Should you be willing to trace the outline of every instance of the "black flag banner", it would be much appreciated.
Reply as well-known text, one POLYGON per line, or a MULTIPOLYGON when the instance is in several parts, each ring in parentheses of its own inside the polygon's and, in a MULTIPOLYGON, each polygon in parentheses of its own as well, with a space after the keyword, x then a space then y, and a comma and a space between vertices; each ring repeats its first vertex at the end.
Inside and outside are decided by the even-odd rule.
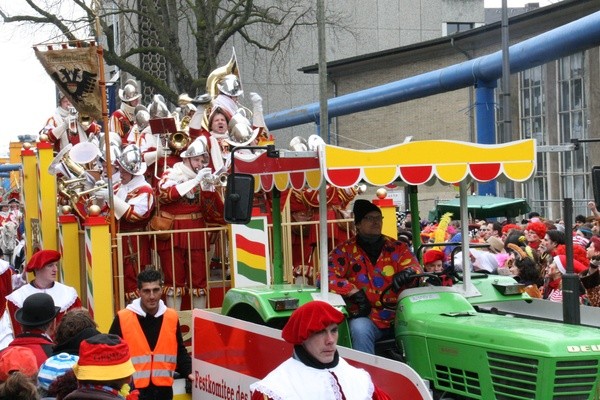
POLYGON ((36 56, 46 71, 62 92, 70 101, 77 111, 81 114, 88 115, 95 119, 102 119, 102 98, 99 86, 100 81, 97 48, 93 43, 83 47, 73 47, 66 44, 62 44, 55 48, 49 45, 45 51, 41 50, 34 46, 36 56))

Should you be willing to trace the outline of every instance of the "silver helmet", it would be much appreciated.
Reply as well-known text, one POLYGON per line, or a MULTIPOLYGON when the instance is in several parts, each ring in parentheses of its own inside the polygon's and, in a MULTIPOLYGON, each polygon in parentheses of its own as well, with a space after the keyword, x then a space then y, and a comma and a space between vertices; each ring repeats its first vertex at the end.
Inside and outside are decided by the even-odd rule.
POLYGON ((244 146, 248 145, 256 139, 259 129, 253 129, 248 119, 244 115, 243 110, 237 110, 239 111, 230 118, 228 125, 228 137, 223 139, 232 146, 244 146))
MULTIPOLYGON (((112 165, 116 162, 122 153, 122 140, 119 134, 113 131, 109 131, 109 140, 110 158, 112 165)), ((105 133, 101 132, 98 139, 98 145, 100 152, 100 159, 105 162, 107 158, 106 149, 106 143, 104 137, 105 133)))
POLYGON ((146 107, 142 105, 138 105, 135 109, 135 121, 141 131, 142 130, 144 129, 148 126, 150 118, 150 114, 146 108, 146 107))
POLYGON ((153 95, 153 102, 148 106, 149 114, 151 119, 158 118, 165 118, 170 116, 170 112, 166 104, 164 97, 159 94, 153 95))
POLYGON ((146 169, 146 164, 142 160, 142 155, 140 150, 138 146, 134 144, 130 144, 124 148, 121 154, 117 160, 120 167, 127 172, 131 174, 136 176, 145 174, 146 169))
POLYGON ((227 74, 218 82, 217 86, 220 92, 224 94, 229 96, 238 97, 243 94, 241 83, 237 75, 231 74, 227 74))
POLYGON ((192 142, 187 148, 187 149, 180 154, 180 158, 188 158, 200 156, 209 154, 208 153, 207 145, 203 137, 199 137, 192 142))
POLYGON ((124 88, 120 89, 118 93, 120 99, 125 102, 129 102, 140 98, 141 94, 138 89, 138 85, 136 81, 129 79, 125 84, 124 88))

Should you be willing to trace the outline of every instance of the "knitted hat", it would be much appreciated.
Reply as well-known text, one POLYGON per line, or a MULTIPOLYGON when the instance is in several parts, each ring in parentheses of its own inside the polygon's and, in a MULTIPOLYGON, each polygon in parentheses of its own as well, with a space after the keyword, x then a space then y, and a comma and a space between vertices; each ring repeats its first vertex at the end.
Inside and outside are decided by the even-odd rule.
MULTIPOLYGON (((561 273, 564 274, 566 273, 566 266, 567 264, 566 255, 558 255, 553 258, 553 261, 561 273)), ((573 267, 574 273, 578 274, 586 270, 586 266, 580 262, 576 260, 573 260, 573 267)))
POLYGON ((423 263, 424 265, 432 263, 439 260, 444 261, 444 254, 442 251, 435 249, 431 249, 426 251, 423 255, 423 263))
POLYGON ((282 331, 282 338, 287 342, 295 345, 303 343, 307 339, 314 333, 318 332, 323 330, 332 324, 340 324, 344 319, 344 315, 328 303, 323 301, 315 300, 304 304, 294 311, 282 331))
POLYGON ((53 262, 59 261, 61 257, 61 253, 55 250, 40 250, 32 256, 27 264, 26 271, 30 272, 41 269, 45 266, 53 262))
POLYGON ((544 239, 547 229, 547 228, 545 224, 541 222, 530 222, 529 224, 528 222, 526 229, 529 231, 533 231, 540 239, 544 239))
POLYGON ((9 375, 13 372, 18 371, 28 376, 32 377, 38 372, 38 365, 37 360, 33 352, 30 348, 21 346, 9 346, 0 353, 0 381, 2 382, 6 381, 9 375))
POLYGON ((358 199, 354 202, 353 209, 355 225, 356 224, 360 223, 366 214, 373 211, 377 211, 380 215, 382 214, 380 208, 368 200, 358 199))
POLYGON ((79 359, 73 367, 74 373, 78 380, 105 381, 109 381, 124 378, 133 375, 135 370, 130 358, 129 348, 126 342, 122 341, 119 336, 111 334, 99 334, 81 342, 79 359))
POLYGON ((38 384, 42 389, 48 390, 53 381, 57 379, 60 376, 64 375, 67 371, 72 369, 73 365, 78 361, 79 357, 75 355, 71 355, 67 353, 60 353, 49 358, 41 364, 38 374, 38 384))
POLYGON ((58 314, 61 308, 55 306, 53 298, 48 293, 35 293, 30 295, 24 300, 22 308, 18 309, 15 313, 15 318, 20 324, 31 327, 36 327, 44 325, 53 320, 58 314))
POLYGON ((585 248, 589 243, 589 239, 588 239, 583 236, 577 235, 573 235, 573 243, 581 246, 585 248))

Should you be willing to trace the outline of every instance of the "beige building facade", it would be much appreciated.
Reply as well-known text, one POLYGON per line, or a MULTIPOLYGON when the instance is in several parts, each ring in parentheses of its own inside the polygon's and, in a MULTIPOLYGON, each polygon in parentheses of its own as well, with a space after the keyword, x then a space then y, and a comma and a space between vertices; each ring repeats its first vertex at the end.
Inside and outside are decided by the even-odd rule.
MULTIPOLYGON (((588 215, 587 202, 593 199, 591 170, 594 165, 600 165, 600 143, 591 142, 581 143, 577 150, 572 149, 571 140, 575 138, 587 140, 599 138, 600 62, 598 47, 593 47, 587 51, 575 53, 552 62, 512 75, 510 85, 512 140, 535 137, 539 146, 536 176, 531 182, 509 186, 499 184, 496 191, 499 196, 527 198, 532 208, 547 218, 558 219, 562 217, 562 198, 569 197, 573 199, 574 213, 588 215)), ((412 141, 438 139, 477 141, 476 110, 476 89, 470 87, 359 113, 335 118, 332 125, 330 141, 341 146, 366 149, 386 146, 403 141, 405 137, 412 136, 412 141)), ((329 86, 333 97, 412 77, 499 51, 501 47, 501 31, 499 22, 445 37, 361 56, 329 62, 328 67, 329 86)), ((512 17, 509 24, 509 33, 511 45, 600 11, 600 2, 589 0, 576 0, 562 2, 512 17)), ((455 188, 437 184, 419 189, 423 212, 432 209, 438 201, 454 197, 457 193, 455 188)), ((500 81, 496 89, 497 143, 502 142, 499 133, 502 129, 500 81)), ((303 68, 305 73, 317 73, 316 65, 303 68)), ((472 191, 478 192, 475 184, 472 191)))

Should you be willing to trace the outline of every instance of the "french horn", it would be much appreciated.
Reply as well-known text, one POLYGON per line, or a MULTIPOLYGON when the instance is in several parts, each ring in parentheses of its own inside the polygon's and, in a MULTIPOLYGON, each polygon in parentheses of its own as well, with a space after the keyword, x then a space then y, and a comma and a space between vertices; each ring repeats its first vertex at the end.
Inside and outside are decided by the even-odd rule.
POLYGON ((182 131, 178 131, 169 135, 167 141, 167 147, 176 155, 178 155, 187 148, 190 142, 190 137, 186 133, 182 131))

